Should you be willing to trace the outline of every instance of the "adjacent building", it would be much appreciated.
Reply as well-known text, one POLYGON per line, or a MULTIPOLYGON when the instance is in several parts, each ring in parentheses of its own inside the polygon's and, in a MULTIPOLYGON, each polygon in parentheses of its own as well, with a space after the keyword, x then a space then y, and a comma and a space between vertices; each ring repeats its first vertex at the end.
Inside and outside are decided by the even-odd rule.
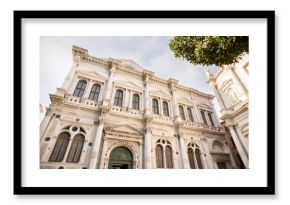
POLYGON ((143 68, 131 60, 97 58, 89 55, 88 50, 74 46, 72 48, 73 64, 62 85, 54 94, 50 94, 51 103, 40 126, 40 169, 105 169, 109 168, 116 169, 153 169, 157 168, 196 169, 236 168, 235 161, 225 140, 224 132, 219 123, 212 101, 214 96, 191 88, 180 85, 178 81, 172 78, 167 80, 159 78, 151 71, 143 68))
POLYGON ((242 167, 249 168, 249 99, 249 93, 248 89, 249 85, 249 57, 246 53, 239 62, 234 64, 228 65, 223 66, 218 73, 214 76, 207 71, 208 82, 211 86, 214 91, 221 109, 221 119, 224 123, 225 129, 228 134, 226 139, 228 139, 228 143, 233 147, 233 155, 236 160, 239 161, 239 167, 244 168, 242 167))

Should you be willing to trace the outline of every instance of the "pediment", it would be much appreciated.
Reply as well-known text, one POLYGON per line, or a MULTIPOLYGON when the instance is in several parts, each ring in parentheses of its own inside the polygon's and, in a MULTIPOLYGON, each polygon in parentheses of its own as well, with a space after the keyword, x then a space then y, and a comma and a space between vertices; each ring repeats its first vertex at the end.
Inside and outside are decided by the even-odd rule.
POLYGON ((114 132, 125 133, 137 135, 144 135, 142 134, 144 133, 130 125, 126 124, 121 124, 123 125, 115 125, 105 128, 105 131, 114 132))
POLYGON ((143 72, 144 68, 132 60, 121 59, 117 59, 122 63, 122 65, 128 69, 137 70, 135 71, 143 72))
POLYGON ((142 92, 143 88, 139 85, 135 84, 137 83, 126 81, 115 81, 115 85, 122 87, 131 89, 132 90, 137 90, 141 92, 142 92))
POLYGON ((76 72, 81 75, 86 77, 91 78, 102 81, 106 81, 106 78, 95 71, 80 70, 76 72))
POLYGON ((170 94, 168 94, 160 90, 157 91, 156 89, 155 91, 151 91, 150 94, 154 96, 159 97, 170 98, 170 94))
POLYGON ((186 98, 182 98, 177 100, 178 102, 190 105, 192 104, 192 100, 191 102, 190 100, 186 98))
POLYGON ((198 103, 197 107, 209 110, 213 110, 211 109, 213 108, 203 103, 199 104, 198 103))

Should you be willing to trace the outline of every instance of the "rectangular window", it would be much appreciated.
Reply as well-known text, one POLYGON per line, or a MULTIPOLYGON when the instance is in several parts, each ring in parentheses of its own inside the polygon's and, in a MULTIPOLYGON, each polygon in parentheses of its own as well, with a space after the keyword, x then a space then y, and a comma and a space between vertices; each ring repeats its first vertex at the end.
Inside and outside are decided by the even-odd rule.
POLYGON ((203 110, 200 111, 203 121, 203 123, 207 125, 207 120, 206 122, 205 114, 203 110))
POLYGON ((214 123, 212 117, 212 113, 208 113, 208 116, 212 126, 214 126, 214 123))

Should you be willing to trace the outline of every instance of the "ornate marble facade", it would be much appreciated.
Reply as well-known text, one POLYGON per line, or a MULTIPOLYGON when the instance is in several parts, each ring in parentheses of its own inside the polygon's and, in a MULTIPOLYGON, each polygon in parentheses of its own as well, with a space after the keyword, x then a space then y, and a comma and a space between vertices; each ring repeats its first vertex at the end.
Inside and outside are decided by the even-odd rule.
POLYGON ((249 104, 248 84, 249 74, 249 56, 245 54, 238 63, 229 65, 223 66, 218 73, 214 77, 211 73, 207 72, 208 79, 208 83, 210 84, 214 91, 218 101, 221 108, 221 120, 223 120, 227 131, 229 136, 229 143, 233 144, 238 153, 234 155, 235 159, 239 161, 242 167, 249 168, 249 112, 248 108, 249 104))
POLYGON ((154 72, 144 69, 131 60, 107 59, 101 59, 89 55, 86 49, 73 46, 72 52, 73 58, 73 65, 66 77, 61 88, 57 88, 56 94, 50 94, 51 103, 40 126, 40 168, 49 169, 59 168, 94 169, 104 169, 109 168, 124 169, 128 168, 139 169, 170 168, 186 169, 193 168, 199 169, 232 168, 236 166, 228 146, 225 142, 224 133, 220 126, 212 101, 214 96, 180 85, 177 80, 171 78, 167 80, 162 79, 154 75, 154 72))

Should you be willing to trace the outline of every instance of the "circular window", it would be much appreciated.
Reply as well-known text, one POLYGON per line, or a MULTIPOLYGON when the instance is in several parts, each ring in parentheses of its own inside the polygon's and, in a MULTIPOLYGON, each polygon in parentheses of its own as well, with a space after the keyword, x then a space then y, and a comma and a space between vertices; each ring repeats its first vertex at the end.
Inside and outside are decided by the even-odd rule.
POLYGON ((162 143, 165 144, 165 140, 162 140, 162 143))
POLYGON ((46 137, 45 140, 46 141, 50 141, 51 138, 50 137, 46 137))
POLYGON ((78 118, 75 119, 77 122, 81 120, 78 118))
POLYGON ((87 145, 91 147, 93 144, 92 142, 91 142, 87 145))
POLYGON ((77 127, 73 127, 72 130, 74 132, 78 130, 78 128, 77 127))

